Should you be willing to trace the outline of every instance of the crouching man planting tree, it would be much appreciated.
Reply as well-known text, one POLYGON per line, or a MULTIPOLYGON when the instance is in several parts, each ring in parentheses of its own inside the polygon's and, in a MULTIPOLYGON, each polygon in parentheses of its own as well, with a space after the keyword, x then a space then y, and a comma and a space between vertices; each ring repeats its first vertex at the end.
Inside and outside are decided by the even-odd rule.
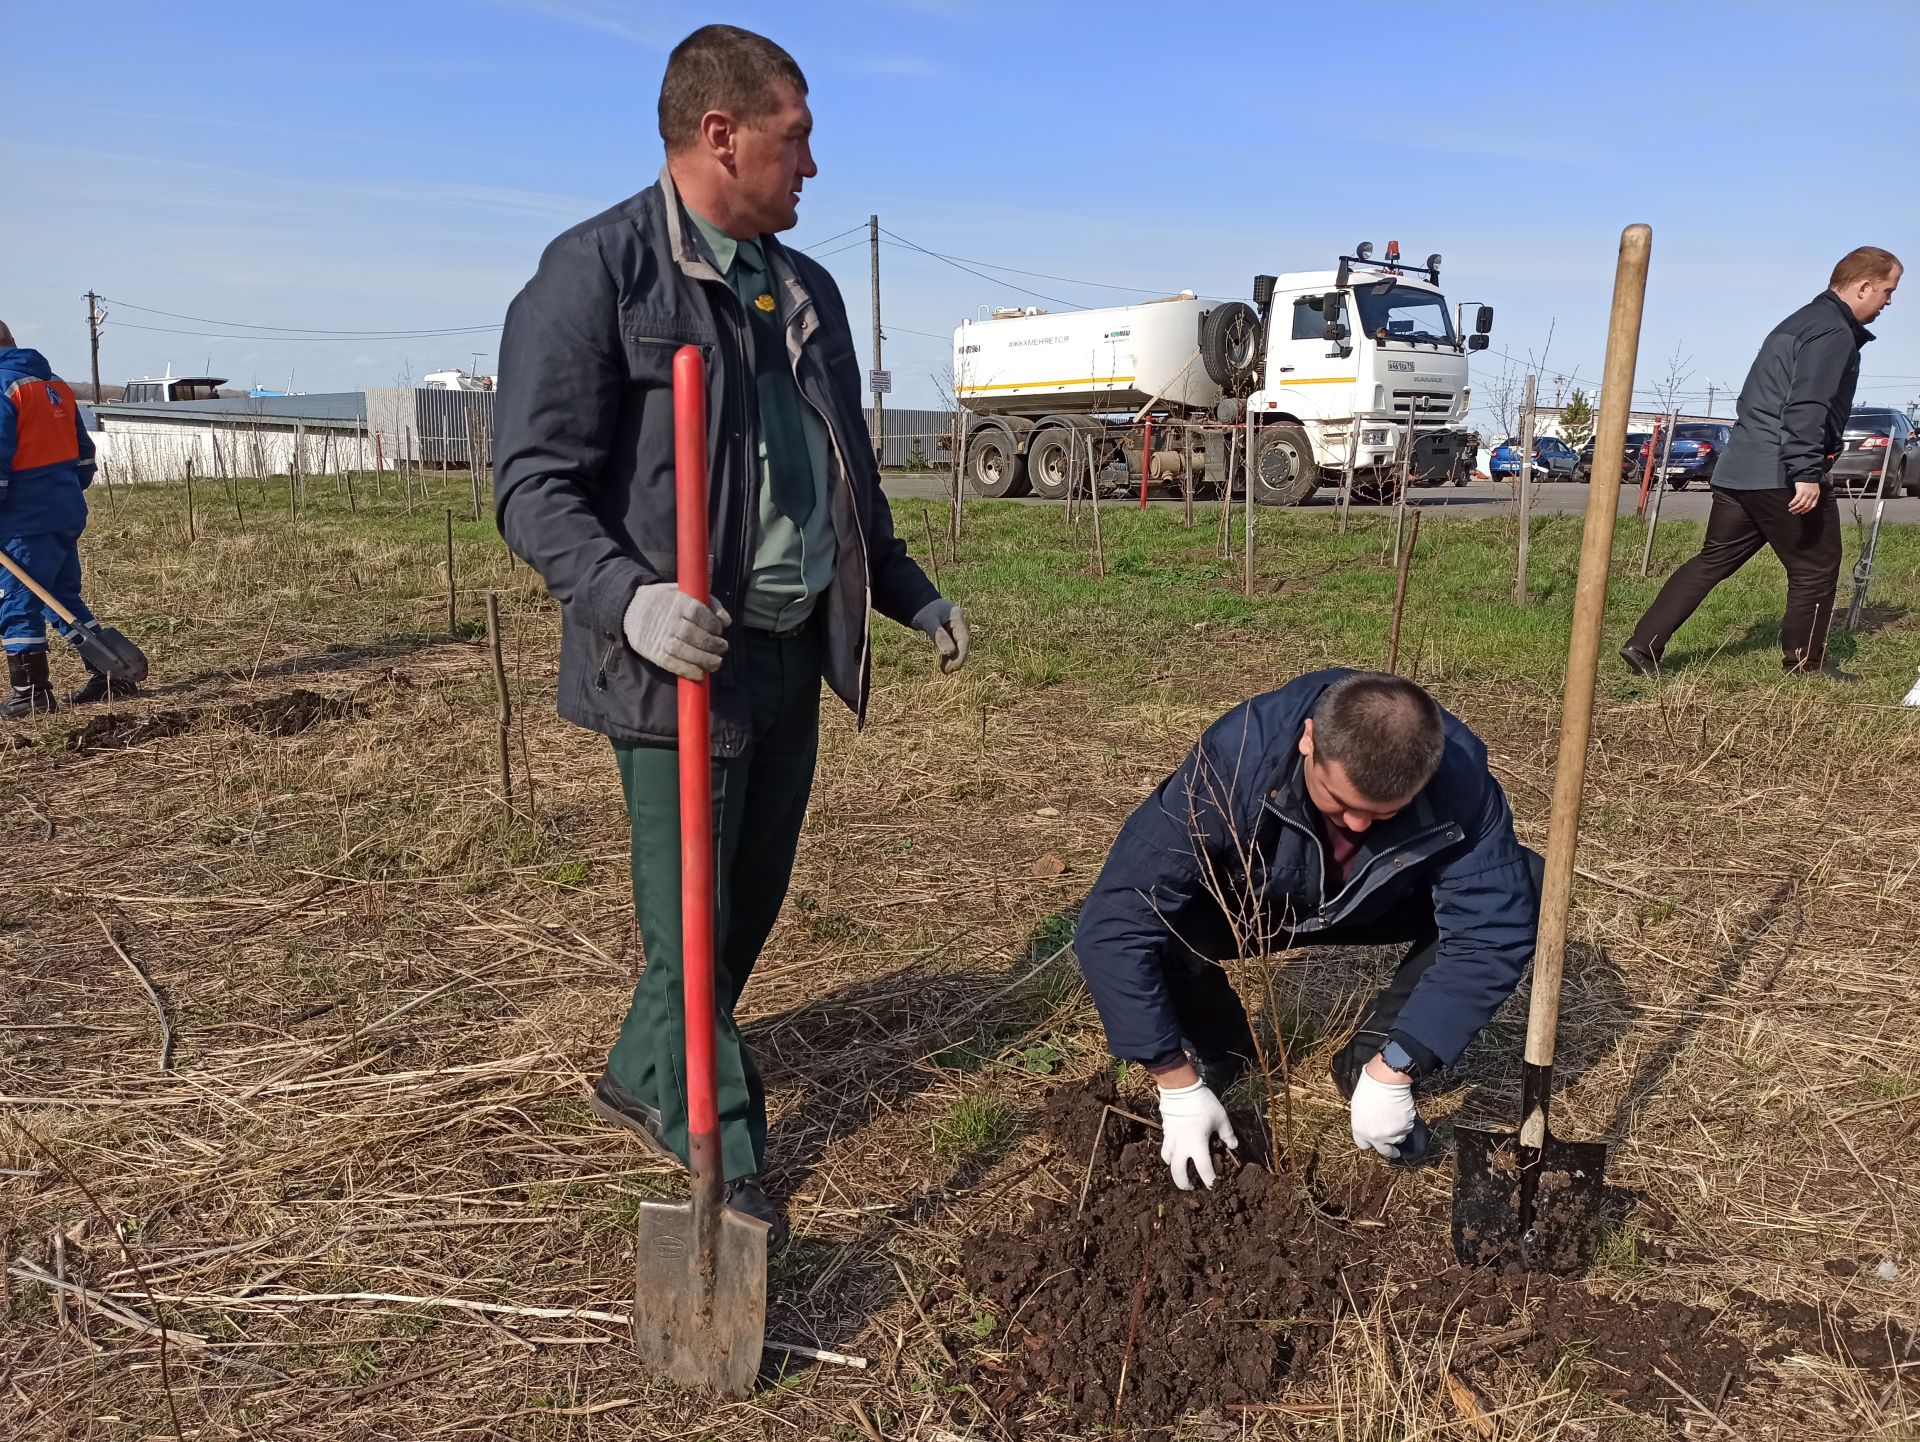
POLYGON ((1220 1098, 1256 1053, 1247 1013, 1220 963, 1236 957, 1304 945, 1409 945, 1403 960, 1332 1063, 1334 1081, 1349 1102, 1354 1143, 1390 1159, 1422 1157, 1427 1141, 1412 1098, 1413 1082, 1455 1062, 1517 985, 1534 952, 1543 861, 1517 841, 1505 794, 1489 772, 1484 744, 1415 683, 1384 674, 1325 669, 1244 703, 1222 718, 1125 823, 1083 909, 1075 938, 1078 956, 1115 1056, 1144 1065, 1158 1080, 1165 1159, 1180 1189, 1215 1181, 1210 1141, 1238 1145, 1220 1098))

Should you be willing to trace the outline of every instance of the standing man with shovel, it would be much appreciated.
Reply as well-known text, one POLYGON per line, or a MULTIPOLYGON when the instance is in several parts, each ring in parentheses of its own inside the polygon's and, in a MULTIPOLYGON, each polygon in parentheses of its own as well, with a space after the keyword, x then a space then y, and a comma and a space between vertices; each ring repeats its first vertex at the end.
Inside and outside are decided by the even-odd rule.
POLYGON ((688 1134, 675 679, 711 676, 712 821, 717 892, 714 973, 719 1132, 729 1205, 769 1223, 776 1246, 787 1231, 782 1209, 765 1193, 765 1090, 732 1013, 786 894, 815 767, 821 680, 863 718, 871 683, 869 608, 927 635, 947 672, 966 662, 969 629, 896 539, 866 432, 852 334, 838 289, 822 267, 774 238, 795 225, 801 186, 815 174, 805 76, 773 41, 727 25, 698 29, 669 56, 658 105, 667 162, 654 186, 556 238, 506 317, 496 418, 498 524, 512 549, 538 570, 563 608, 559 713, 612 740, 632 828, 632 885, 647 965, 592 1100, 597 1113, 685 1161, 688 1134), (676 586, 673 355, 689 343, 706 355, 711 604, 676 586))
POLYGON ((8 563, 0 567, 0 639, 6 653, 10 691, 0 702, 0 717, 20 719, 57 708, 48 665, 47 616, 52 613, 62 634, 81 646, 90 679, 67 697, 70 704, 86 704, 137 691, 124 666, 116 677, 97 660, 88 644, 98 630, 80 593, 81 571, 78 543, 89 513, 84 492, 95 476, 94 445, 84 426, 71 387, 54 375, 41 352, 17 346, 8 327, 0 322, 0 545, 8 563))

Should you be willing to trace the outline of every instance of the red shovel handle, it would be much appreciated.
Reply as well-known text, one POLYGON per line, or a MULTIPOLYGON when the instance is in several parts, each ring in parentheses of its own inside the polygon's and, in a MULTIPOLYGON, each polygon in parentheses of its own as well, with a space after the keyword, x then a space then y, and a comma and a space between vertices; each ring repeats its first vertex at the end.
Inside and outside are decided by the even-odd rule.
MULTIPOLYGON (((696 1191, 718 1191, 721 1182, 716 1090, 713 960, 714 938, 714 874, 711 791, 709 680, 677 682, 681 852, 681 912, 688 1099, 689 1165, 696 1191)), ((678 589, 704 604, 710 602, 707 490, 708 475, 705 367, 700 348, 685 345, 676 352, 673 363, 678 589)))

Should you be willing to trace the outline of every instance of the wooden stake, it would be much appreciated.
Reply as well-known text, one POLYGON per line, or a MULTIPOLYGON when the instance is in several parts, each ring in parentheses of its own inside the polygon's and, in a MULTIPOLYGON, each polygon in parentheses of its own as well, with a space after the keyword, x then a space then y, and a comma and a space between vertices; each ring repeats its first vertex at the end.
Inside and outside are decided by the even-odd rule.
POLYGON ((1092 516, 1095 553, 1095 574, 1104 578, 1104 551, 1101 524, 1098 469, 1095 463, 1093 440, 1090 435, 1087 439, 1087 469, 1092 516))
POLYGON ((923 525, 925 529, 929 560, 932 571, 932 580, 936 590, 940 590, 939 563, 930 521, 930 509, 923 504, 922 509, 923 525))
MULTIPOLYGON (((1651 229, 1637 223, 1622 231, 1602 383, 1602 399, 1574 603, 1533 976, 1525 1060, 1532 1065, 1551 1066, 1557 1034, 1558 1004, 1600 643, 1627 425, 1631 401, 1650 256, 1651 229)), ((1523 1118, 1520 1143, 1538 1148, 1547 1128, 1544 1109, 1523 1118)))
POLYGON ((448 624, 449 635, 457 634, 458 625, 457 612, 457 595, 455 584, 452 514, 448 507, 445 511, 445 539, 448 624))
POLYGON ((185 484, 187 529, 189 544, 197 539, 197 534, 194 513, 194 463, 192 458, 188 457, 185 462, 185 484))
POLYGON ((1404 549, 1399 559, 1395 596, 1391 620, 1386 670, 1389 674, 1397 673, 1397 668, 1403 613, 1410 570, 1416 546, 1422 511, 1415 507, 1411 513, 1409 532, 1404 549))
MULTIPOLYGON (((1639 574, 1644 579, 1649 573, 1651 555, 1656 535, 1665 476, 1665 471, 1669 468, 1673 433, 1677 423, 1677 407, 1672 407, 1666 419, 1665 429, 1666 433, 1665 446, 1651 496, 1651 508, 1649 512, 1639 574)), ((1882 481, 1884 487, 1884 466, 1882 481)))
POLYGON ((498 757, 503 798, 509 811, 513 808, 513 791, 510 752, 512 709, 504 662, 498 596, 495 590, 489 589, 487 593, 487 626, 497 703, 497 731, 498 757))
POLYGON ((1244 508, 1243 565, 1244 572, 1243 585, 1244 595, 1250 598, 1254 593, 1255 552, 1254 481, 1256 458, 1257 422, 1249 412, 1246 447, 1247 467, 1244 508))
POLYGON ((1528 579, 1531 505, 1532 501, 1532 453, 1535 435, 1536 376, 1530 372, 1525 378, 1524 401, 1521 419, 1520 446, 1521 453, 1517 492, 1517 566, 1513 597, 1516 604, 1525 604, 1528 598, 1528 579))

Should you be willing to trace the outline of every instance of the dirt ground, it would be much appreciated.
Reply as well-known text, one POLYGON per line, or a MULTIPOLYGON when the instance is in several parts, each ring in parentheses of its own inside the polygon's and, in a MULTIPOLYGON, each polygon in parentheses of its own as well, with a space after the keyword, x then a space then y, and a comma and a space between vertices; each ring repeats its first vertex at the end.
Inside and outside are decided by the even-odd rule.
MULTIPOLYGON (((1248 1164, 1208 1198, 1174 1194, 1138 1125, 1109 1116, 1083 1210, 1090 1096, 1151 1116, 1146 1079, 1116 1073, 1067 948, 1072 912, 1125 814, 1220 710, 1332 656, 1312 640, 1227 621, 1181 647, 1146 629, 1167 578, 1115 570, 1119 611, 1049 622, 1080 650, 1037 660, 1027 598, 966 558, 941 565, 974 616, 979 654, 957 679, 937 676, 916 639, 880 623, 875 706, 863 732, 829 703, 820 774, 789 904, 742 1007, 772 1095, 772 1185, 790 1196, 796 1240, 772 1265, 769 1337, 864 1359, 864 1368, 770 1350, 761 1392, 739 1404, 684 1397, 635 1371, 625 1348, 634 1207, 678 1182, 585 1105, 641 961, 628 902, 625 823, 610 755, 551 714, 556 613, 482 526, 461 534, 462 630, 445 635, 439 524, 273 534, 259 517, 168 558, 125 498, 89 565, 144 628, 156 684, 139 700, 14 727, 0 756, 0 1436, 41 1439, 818 1438, 894 1442, 1110 1435, 1119 1426, 1192 1437, 1910 1438, 1920 1416, 1920 1053, 1910 1015, 1920 976, 1920 818, 1910 798, 1920 735, 1899 709, 1771 681, 1604 686, 1591 764, 1554 1108, 1556 1132, 1611 1143, 1608 1182, 1634 1197, 1581 1280, 1456 1273, 1445 1250, 1451 1121, 1513 1124, 1525 991, 1421 1103, 1444 1144, 1434 1165, 1386 1169, 1354 1154, 1325 1060, 1391 956, 1313 951, 1249 960, 1235 979, 1293 1062, 1293 1155, 1317 1158, 1312 1183, 1248 1164), (480 586, 500 591, 512 694, 512 807, 501 796, 491 661, 476 624, 480 586)), ((1558 699, 1494 657, 1429 661, 1422 679, 1484 735, 1526 842, 1543 844, 1558 699)), ((1235 1097, 1279 1135, 1277 1107, 1251 1089, 1235 1097)))

